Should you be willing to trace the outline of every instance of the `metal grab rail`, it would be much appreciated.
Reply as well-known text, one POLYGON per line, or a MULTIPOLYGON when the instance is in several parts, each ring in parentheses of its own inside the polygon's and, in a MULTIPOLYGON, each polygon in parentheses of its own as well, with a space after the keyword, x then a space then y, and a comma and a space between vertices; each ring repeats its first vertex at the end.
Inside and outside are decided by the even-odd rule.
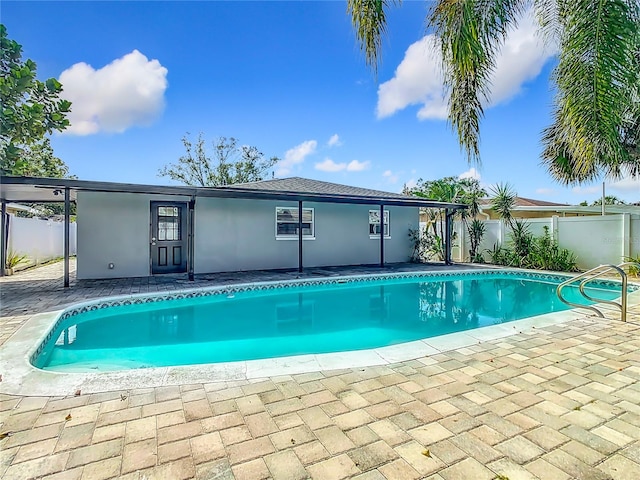
POLYGON ((582 296, 588 300, 596 302, 609 304, 618 307, 621 311, 621 320, 626 322, 627 306, 627 275, 623 267, 639 264, 635 262, 625 262, 618 265, 601 265, 584 272, 565 281, 558 285, 556 292, 559 299, 564 303, 573 307, 587 309, 594 312, 603 319, 604 315, 598 308, 592 306, 575 303, 564 298, 562 294, 562 289, 566 286, 571 284, 581 279, 583 279, 579 286, 579 290, 582 296), (611 271, 614 270, 621 276, 622 282, 621 303, 615 301, 595 298, 586 293, 584 290, 587 283, 611 271))

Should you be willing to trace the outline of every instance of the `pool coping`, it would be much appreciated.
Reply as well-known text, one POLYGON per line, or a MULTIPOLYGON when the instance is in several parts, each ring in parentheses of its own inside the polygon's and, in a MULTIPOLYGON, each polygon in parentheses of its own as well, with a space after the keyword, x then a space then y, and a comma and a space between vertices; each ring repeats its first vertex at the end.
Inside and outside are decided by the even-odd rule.
MULTIPOLYGON (((503 270, 489 268, 481 270, 474 269, 451 272, 407 272, 388 274, 337 276, 314 279, 295 279, 216 286, 196 289, 182 289, 151 294, 137 294, 100 298, 71 305, 63 309, 34 315, 1 347, 0 370, 3 374, 0 386, 0 393, 28 396, 70 396, 79 392, 83 394, 173 385, 237 381, 250 381, 276 376, 394 364, 471 346, 486 341, 496 340, 518 334, 583 318, 590 315, 578 309, 565 310, 489 326, 373 349, 282 357, 256 360, 98 372, 61 372, 41 370, 33 366, 30 361, 64 315, 71 311, 81 312, 83 308, 112 302, 126 302, 130 300, 163 297, 183 298, 190 293, 213 292, 217 295, 252 289, 265 289, 279 287, 351 282, 360 280, 371 281, 393 278, 441 276, 460 276, 485 273, 528 274, 537 277, 571 277, 566 274, 517 269, 503 270)), ((629 305, 640 304, 640 289, 628 294, 629 305)), ((616 311, 606 304, 599 304, 604 311, 616 311)))

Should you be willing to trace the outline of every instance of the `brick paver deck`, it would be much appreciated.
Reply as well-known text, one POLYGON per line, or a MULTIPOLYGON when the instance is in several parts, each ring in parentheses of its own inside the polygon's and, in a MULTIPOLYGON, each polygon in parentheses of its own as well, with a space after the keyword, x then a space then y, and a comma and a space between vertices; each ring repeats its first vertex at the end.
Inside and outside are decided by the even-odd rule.
MULTIPOLYGON (((0 476, 4 479, 154 479, 333 479, 354 478, 370 480, 427 478, 435 480, 486 479, 640 479, 640 307, 634 306, 627 324, 614 320, 589 317, 558 326, 539 329, 449 352, 393 365, 268 378, 259 381, 199 384, 52 398, 0 396, 0 476)), ((98 296, 179 288, 185 284, 177 278, 76 282, 66 292, 60 287, 61 265, 56 264, 0 280, 2 315, 0 322, 0 346, 33 314, 98 296)), ((198 284, 238 280, 232 276, 200 277, 198 284)))

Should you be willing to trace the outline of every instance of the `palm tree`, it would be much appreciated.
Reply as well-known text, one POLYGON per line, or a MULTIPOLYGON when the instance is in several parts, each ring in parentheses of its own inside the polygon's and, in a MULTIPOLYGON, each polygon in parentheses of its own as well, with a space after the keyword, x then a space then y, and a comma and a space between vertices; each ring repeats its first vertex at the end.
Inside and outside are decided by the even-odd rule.
MULTIPOLYGON (((639 138, 640 132, 640 1, 630 0, 436 0, 428 13, 427 25, 435 34, 441 47, 445 85, 449 94, 448 117, 470 162, 479 162, 480 123, 484 113, 483 104, 490 96, 490 81, 497 57, 509 30, 532 8, 539 23, 542 37, 559 48, 558 61, 551 78, 556 94, 554 102, 553 122, 543 133, 543 162, 558 181, 569 184, 590 181, 603 174, 615 178, 627 174, 640 175, 639 138)), ((400 0, 348 0, 348 10, 367 63, 377 72, 381 49, 381 40, 386 31, 386 10, 390 5, 399 4, 400 0)))

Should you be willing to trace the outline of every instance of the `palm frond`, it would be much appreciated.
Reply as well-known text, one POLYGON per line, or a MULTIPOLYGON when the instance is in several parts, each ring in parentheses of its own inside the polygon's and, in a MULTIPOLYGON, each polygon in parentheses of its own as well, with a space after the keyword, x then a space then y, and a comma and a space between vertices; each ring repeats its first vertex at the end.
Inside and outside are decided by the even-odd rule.
POLYGON ((629 163, 629 153, 621 140, 621 131, 629 106, 629 96, 640 80, 640 75, 634 58, 638 44, 638 30, 640 26, 640 4, 635 0, 574 0, 558 22, 562 24, 559 61, 553 76, 557 89, 554 123, 545 133, 543 140, 545 147, 545 162, 549 159, 548 152, 561 151, 566 160, 563 165, 573 170, 577 181, 591 178, 600 169, 607 175, 618 176, 622 165, 629 163))
POLYGON ((445 87, 449 95, 449 120, 458 137, 459 142, 470 162, 480 162, 479 142, 480 121, 484 115, 483 102, 489 99, 491 74, 495 68, 496 59, 510 26, 515 25, 527 5, 527 0, 439 0, 431 9, 428 20, 428 26, 432 28, 440 42, 443 64, 445 87))
MULTIPOLYGON (((615 179, 625 176, 640 176, 640 82, 627 85, 626 102, 620 113, 620 122, 615 130, 618 142, 623 150, 622 157, 617 161, 609 161, 607 157, 594 155, 586 156, 577 155, 570 147, 570 137, 576 134, 571 125, 564 123, 562 117, 563 113, 558 107, 555 112, 553 124, 544 130, 542 139, 544 147, 541 163, 547 168, 553 178, 564 185, 577 184, 593 181, 602 176, 615 179)), ((634 59, 636 72, 640 72, 640 35, 634 59)))
POLYGON ((365 55, 366 62, 376 74, 379 65, 383 38, 386 33, 386 9, 391 5, 396 4, 400 4, 402 0, 348 0, 347 5, 347 12, 351 15, 352 22, 361 50, 365 55))
POLYGON ((563 20, 566 16, 566 12, 571 6, 571 0, 534 0, 533 6, 536 18, 540 26, 540 32, 543 39, 547 45, 551 45, 557 47, 560 43, 563 30, 563 20))

